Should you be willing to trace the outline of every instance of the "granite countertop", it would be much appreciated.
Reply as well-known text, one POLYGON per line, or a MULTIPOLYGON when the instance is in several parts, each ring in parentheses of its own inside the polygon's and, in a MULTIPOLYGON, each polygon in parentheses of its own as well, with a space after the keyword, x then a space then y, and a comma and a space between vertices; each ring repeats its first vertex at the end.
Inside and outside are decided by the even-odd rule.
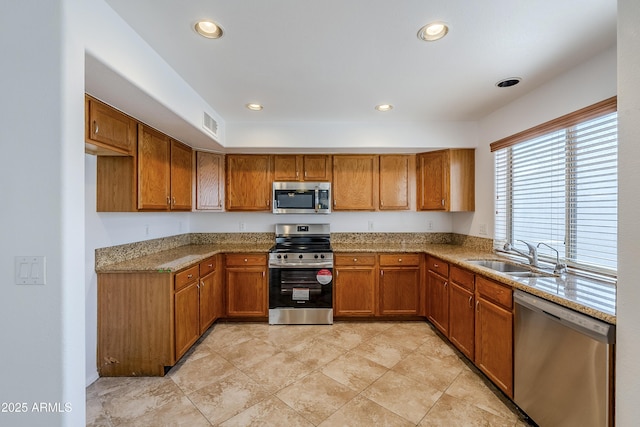
POLYGON ((332 246, 335 252, 418 252, 430 254, 450 263, 521 290, 612 324, 616 324, 616 284, 610 282, 573 274, 565 274, 556 276, 525 278, 518 278, 484 267, 469 263, 468 260, 496 260, 513 261, 506 257, 502 257, 493 252, 476 250, 463 246, 440 244, 427 245, 395 244, 389 245, 381 244, 377 245, 337 244, 332 246))
MULTIPOLYGON (((384 253, 413 252, 430 254, 450 263, 497 281, 591 316, 612 324, 616 324, 616 284, 608 282, 571 274, 556 276, 528 278, 514 278, 503 273, 467 262, 468 260, 489 259, 509 260, 493 252, 463 245, 412 242, 406 243, 382 242, 336 242, 331 244, 335 253, 384 253)), ((139 256, 134 252, 115 256, 116 262, 106 263, 96 263, 96 273, 151 272, 165 273, 179 271, 218 253, 267 253, 274 243, 265 241, 253 241, 251 242, 188 244, 150 254, 139 256)))
POLYGON ((96 268, 96 273, 149 272, 158 272, 163 273, 179 271, 218 253, 267 253, 273 244, 269 243, 215 243, 213 244, 191 244, 178 247, 147 255, 136 257, 115 263, 98 266, 96 268))

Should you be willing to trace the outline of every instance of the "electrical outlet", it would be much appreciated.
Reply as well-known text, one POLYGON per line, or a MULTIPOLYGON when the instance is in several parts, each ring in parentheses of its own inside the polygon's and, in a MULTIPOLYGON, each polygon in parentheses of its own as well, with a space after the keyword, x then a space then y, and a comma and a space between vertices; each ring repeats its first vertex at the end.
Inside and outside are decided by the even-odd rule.
POLYGON ((487 235, 487 224, 480 224, 479 227, 479 234, 485 236, 487 235))
POLYGON ((428 231, 429 230, 433 230, 433 221, 431 220, 429 220, 427 224, 428 231))
POLYGON ((368 221, 368 229, 369 231, 373 231, 374 229, 374 222, 372 221, 368 221))
POLYGON ((245 231, 246 227, 246 224, 243 222, 239 222, 239 231, 245 231))
POLYGON ((147 223, 145 226, 145 236, 149 236, 150 231, 149 230, 149 226, 147 223))

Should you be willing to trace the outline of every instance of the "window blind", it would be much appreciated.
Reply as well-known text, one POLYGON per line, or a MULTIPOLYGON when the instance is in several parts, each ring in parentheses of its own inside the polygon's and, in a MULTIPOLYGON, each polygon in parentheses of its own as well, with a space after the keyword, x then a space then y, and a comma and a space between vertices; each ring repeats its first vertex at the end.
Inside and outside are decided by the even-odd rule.
MULTIPOLYGON (((558 250, 560 259, 572 267, 615 275, 617 267, 617 113, 613 112, 573 124, 568 127, 553 131, 495 150, 495 229, 494 244, 496 249, 502 249, 505 243, 510 242, 523 251, 527 248, 517 239, 537 244, 543 242, 558 250)), ((539 258, 555 262, 556 253, 542 244, 539 249, 539 258)))

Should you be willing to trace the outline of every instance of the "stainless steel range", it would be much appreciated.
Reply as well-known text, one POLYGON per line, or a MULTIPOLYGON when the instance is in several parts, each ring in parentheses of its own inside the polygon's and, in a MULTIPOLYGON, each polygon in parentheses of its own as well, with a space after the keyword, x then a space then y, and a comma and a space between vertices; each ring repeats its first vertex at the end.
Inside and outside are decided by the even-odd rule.
POLYGON ((333 324, 333 254, 330 242, 329 224, 276 224, 276 243, 269 252, 269 324, 333 324))

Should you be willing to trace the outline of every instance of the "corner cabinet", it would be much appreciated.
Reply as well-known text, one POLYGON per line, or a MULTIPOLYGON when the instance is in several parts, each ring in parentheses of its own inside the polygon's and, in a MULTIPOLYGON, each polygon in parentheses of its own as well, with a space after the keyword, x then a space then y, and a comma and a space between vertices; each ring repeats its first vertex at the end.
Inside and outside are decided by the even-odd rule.
POLYGON ((418 210, 456 211, 475 211, 475 149, 449 149, 418 154, 416 159, 417 165, 417 204, 418 210))
POLYGON ((269 211, 273 208, 271 206, 272 180, 272 155, 233 155, 231 154, 226 156, 226 198, 225 205, 227 211, 269 211))

